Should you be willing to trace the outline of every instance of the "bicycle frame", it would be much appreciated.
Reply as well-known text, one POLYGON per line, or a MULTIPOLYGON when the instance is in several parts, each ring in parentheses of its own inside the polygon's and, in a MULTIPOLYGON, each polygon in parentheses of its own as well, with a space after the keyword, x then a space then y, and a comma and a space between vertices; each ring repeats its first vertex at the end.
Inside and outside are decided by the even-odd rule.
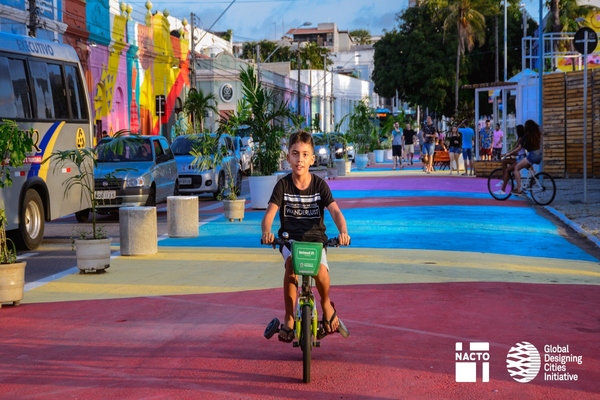
POLYGON ((313 346, 317 346, 317 341, 316 341, 318 326, 318 313, 314 296, 311 289, 312 285, 312 277, 307 275, 302 275, 302 285, 297 297, 296 305, 295 328, 295 336, 298 340, 294 342, 294 347, 298 347, 302 340, 302 331, 301 327, 302 321, 302 309, 305 305, 309 305, 312 311, 311 326, 312 335, 313 341, 312 339, 313 346))
MULTIPOLYGON (((550 204, 554 200, 556 193, 556 185, 552 176, 545 172, 540 172, 536 173, 534 168, 531 164, 527 169, 527 175, 521 178, 522 183, 521 190, 523 194, 529 195, 534 202, 543 206, 550 204)), ((513 188, 515 184, 515 174, 520 172, 511 171, 508 180, 505 184, 506 190, 503 191, 499 190, 504 172, 503 168, 498 168, 491 172, 488 178, 488 189, 491 195, 497 200, 503 201, 508 199, 512 194, 513 188)))

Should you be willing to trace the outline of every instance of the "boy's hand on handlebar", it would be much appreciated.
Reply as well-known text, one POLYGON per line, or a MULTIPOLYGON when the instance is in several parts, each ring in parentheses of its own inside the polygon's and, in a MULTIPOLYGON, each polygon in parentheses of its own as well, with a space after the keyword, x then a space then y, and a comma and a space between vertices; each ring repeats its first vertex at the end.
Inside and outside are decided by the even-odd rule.
POLYGON ((266 244, 270 244, 274 242, 275 238, 275 236, 270 232, 263 232, 262 235, 261 239, 261 243, 266 244))
POLYGON ((346 233, 339 233, 338 237, 339 245, 344 246, 348 246, 350 243, 350 236, 346 233))

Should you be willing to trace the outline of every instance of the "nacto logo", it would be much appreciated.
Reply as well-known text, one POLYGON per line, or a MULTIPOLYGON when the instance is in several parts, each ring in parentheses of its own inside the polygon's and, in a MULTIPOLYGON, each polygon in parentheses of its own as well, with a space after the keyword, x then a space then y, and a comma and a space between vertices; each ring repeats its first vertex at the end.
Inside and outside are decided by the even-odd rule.
POLYGON ((539 352, 535 346, 528 342, 520 342, 510 349, 507 355, 507 369, 511 377, 516 381, 522 383, 526 383, 531 381, 538 375, 541 365, 541 360, 539 352))
POLYGON ((455 378, 456 382, 477 382, 477 365, 481 364, 481 370, 482 382, 489 382, 489 361, 490 357, 489 352, 489 342, 469 342, 469 351, 463 351, 463 342, 456 342, 455 349, 456 352, 455 357, 455 378))

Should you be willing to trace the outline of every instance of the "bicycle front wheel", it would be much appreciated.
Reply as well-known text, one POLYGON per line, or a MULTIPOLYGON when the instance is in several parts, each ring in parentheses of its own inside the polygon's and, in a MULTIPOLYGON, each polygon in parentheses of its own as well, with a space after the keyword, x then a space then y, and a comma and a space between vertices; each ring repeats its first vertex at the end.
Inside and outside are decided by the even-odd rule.
POLYGON ((303 353, 303 383, 310 383, 311 363, 312 337, 312 310, 310 304, 306 304, 302 306, 301 339, 300 343, 303 353))
POLYGON ((554 200, 556 193, 556 187, 555 183, 553 179, 549 174, 544 172, 540 172, 535 175, 535 179, 530 179, 530 191, 532 199, 538 204, 544 206, 550 204, 554 200))
POLYGON ((498 200, 503 201, 508 199, 511 195, 514 184, 512 175, 511 175, 503 192, 502 188, 503 182, 503 177, 504 173, 502 168, 497 168, 489 175, 488 180, 488 189, 491 196, 498 200))

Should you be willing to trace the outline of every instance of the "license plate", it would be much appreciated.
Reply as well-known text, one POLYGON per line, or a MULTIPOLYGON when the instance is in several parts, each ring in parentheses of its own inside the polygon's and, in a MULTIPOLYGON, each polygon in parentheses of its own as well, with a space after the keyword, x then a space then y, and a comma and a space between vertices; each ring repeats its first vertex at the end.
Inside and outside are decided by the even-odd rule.
POLYGON ((192 178, 179 178, 179 181, 180 185, 191 185, 192 183, 192 178))
POLYGON ((109 191, 95 191, 95 198, 99 200, 106 200, 115 199, 116 197, 116 191, 112 190, 107 190, 109 191))

